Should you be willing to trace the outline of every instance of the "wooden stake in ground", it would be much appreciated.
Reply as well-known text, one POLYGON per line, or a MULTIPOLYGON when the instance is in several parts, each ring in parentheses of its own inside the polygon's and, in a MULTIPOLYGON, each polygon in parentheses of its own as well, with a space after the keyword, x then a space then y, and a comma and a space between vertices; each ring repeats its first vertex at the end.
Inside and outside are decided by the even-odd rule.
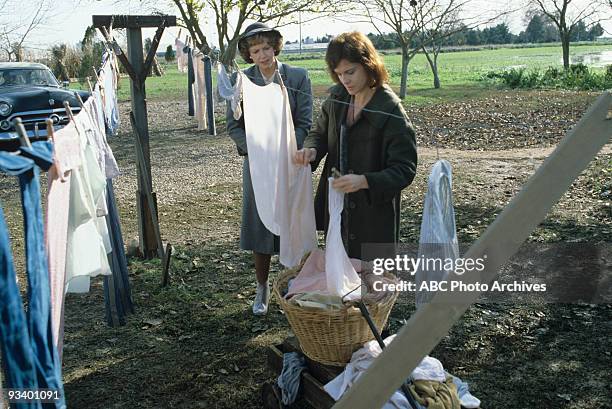
MULTIPOLYGON (((157 247, 157 253, 161 263, 162 263, 162 282, 165 286, 168 282, 167 275, 167 269, 170 261, 169 254, 167 257, 164 251, 159 224, 156 203, 152 193, 148 189, 145 193, 147 201, 147 205, 153 225, 157 247)), ((142 148, 141 137, 136 126, 135 119, 132 111, 130 114, 130 119, 135 135, 136 152, 138 157, 138 164, 140 165, 143 177, 145 178, 144 183, 149 186, 152 185, 152 181, 148 179, 148 175, 144 168, 145 165, 143 149, 142 148)))
MULTIPOLYGON (((605 92, 591 107, 581 120, 563 139, 552 153, 478 240, 473 244, 465 255, 465 259, 477 259, 486 257, 484 270, 479 274, 465 274, 463 282, 468 285, 477 282, 489 284, 494 280, 500 269, 517 250, 598 152, 612 138, 612 119, 606 118, 612 106, 612 94, 605 92)), ((369 409, 382 407, 421 361, 435 347, 473 302, 477 301, 480 292, 464 292, 460 297, 450 292, 438 292, 431 302, 418 309, 387 347, 334 407, 340 409, 369 409)))

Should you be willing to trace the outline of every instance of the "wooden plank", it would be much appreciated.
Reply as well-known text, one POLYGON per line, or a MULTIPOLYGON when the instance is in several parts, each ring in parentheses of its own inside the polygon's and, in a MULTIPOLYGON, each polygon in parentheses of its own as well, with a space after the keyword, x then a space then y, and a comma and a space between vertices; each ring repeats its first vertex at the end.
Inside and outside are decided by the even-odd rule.
MULTIPOLYGON (((137 86, 137 81, 130 81, 131 105, 135 124, 133 126, 139 137, 139 141, 142 148, 142 159, 144 162, 143 166, 137 166, 138 180, 138 191, 145 195, 153 191, 151 179, 151 172, 149 142, 148 117, 146 99, 146 91, 144 85, 144 80, 140 78, 142 87, 137 86)), ((152 209, 146 210, 144 204, 149 199, 141 200, 137 198, 137 202, 141 205, 138 208, 138 219, 140 248, 145 258, 150 258, 155 256, 156 250, 156 235, 154 232, 154 225, 157 221, 151 220, 152 209)), ((141 73, 143 70, 143 54, 142 33, 140 28, 131 28, 127 30, 128 53, 129 61, 136 73, 141 73)))
MULTIPOLYGON (((612 104, 612 95, 606 91, 591 107, 578 124, 566 135, 553 152, 489 227, 478 241, 472 245, 464 257, 474 259, 486 257, 484 271, 480 274, 465 274, 464 283, 491 283, 497 275, 499 270, 516 251, 571 185, 576 178, 587 166, 603 145, 609 142, 612 135, 612 120, 605 118, 612 104)), ((382 407, 428 352, 429 354, 452 326, 478 297, 479 293, 475 291, 459 295, 448 292, 439 292, 430 303, 417 310, 396 336, 395 340, 387 347, 334 407, 341 409, 366 409, 382 407)))
MULTIPOLYGON (((114 38, 110 34, 106 28, 107 27, 101 27, 100 30, 109 45, 127 72, 131 79, 131 84, 135 87, 140 90, 142 87, 143 80, 137 73, 134 69, 128 58, 114 38)), ((129 44, 128 46, 128 52, 129 50, 129 44)))
POLYGON ((165 27, 176 26, 176 16, 168 15, 92 15, 93 26, 97 28, 104 27, 109 27, 112 19, 112 23, 113 28, 130 28, 153 27, 157 27, 164 25, 165 27))
MULTIPOLYGON (((327 383, 339 375, 344 369, 345 367, 325 365, 311 359, 304 355, 307 364, 308 370, 311 374, 323 384, 327 383)), ((288 337, 283 343, 284 352, 298 352, 303 354, 299 345, 299 340, 295 337, 288 337)))
POLYGON ((169 282, 169 268, 171 259, 172 251, 172 247, 170 243, 167 243, 166 247, 165 256, 162 273, 162 286, 167 286, 169 282))
POLYGON ((147 56, 143 66, 143 71, 141 71, 140 75, 144 82, 151 68, 151 65, 154 59, 161 38, 164 30, 164 26, 162 24, 157 30, 154 36, 147 56))
MULTIPOLYGON (((307 401, 310 405, 316 409, 330 409, 335 402, 327 393, 323 388, 323 384, 307 371, 303 371, 301 375, 300 388, 302 398, 307 401)), ((268 349, 268 354, 267 358, 269 366, 273 369, 275 373, 280 374, 283 366, 283 345, 273 346, 268 349)))
MULTIPOLYGON (((162 262, 165 260, 165 256, 161 236, 156 205, 152 192, 146 189, 145 194, 147 199, 149 214, 149 218, 151 219, 157 245, 156 247, 158 256, 162 262)), ((149 177, 144 169, 145 163, 143 156, 144 155, 141 142, 141 137, 135 123, 133 112, 130 112, 130 119, 135 135, 135 142, 138 161, 137 161, 140 166, 142 175, 145 179, 143 184, 150 185, 151 181, 147 178, 149 177)))

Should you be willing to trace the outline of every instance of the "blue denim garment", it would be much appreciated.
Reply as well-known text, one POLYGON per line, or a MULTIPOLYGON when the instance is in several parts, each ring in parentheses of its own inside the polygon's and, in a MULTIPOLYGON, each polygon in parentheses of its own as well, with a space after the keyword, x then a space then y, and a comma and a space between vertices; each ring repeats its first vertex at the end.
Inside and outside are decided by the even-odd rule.
MULTIPOLYGON (((19 355, 19 359, 31 359, 36 378, 31 380, 32 384, 37 383, 37 387, 58 390, 63 397, 54 404, 42 404, 46 408, 65 408, 61 375, 61 367, 56 348, 53 344, 52 337, 49 278, 46 252, 44 246, 44 231, 42 217, 39 175, 39 167, 47 171, 52 164, 52 144, 48 142, 34 142, 32 148, 20 147, 20 157, 0 151, 0 171, 7 174, 19 176, 23 212, 26 249, 26 267, 28 282, 28 297, 27 326, 21 321, 7 323, 3 321, 2 325, 25 327, 29 334, 30 351, 23 356, 19 355)), ((6 356, 20 351, 7 351, 6 356)), ((7 367, 5 371, 11 373, 12 369, 7 367)), ((14 307, 23 308, 17 304, 13 304, 14 307)))
POLYGON ((125 324, 125 316, 134 312, 128 273, 127 259, 125 253, 120 223, 111 179, 107 179, 107 202, 108 214, 106 218, 107 224, 112 246, 112 252, 109 256, 109 262, 112 272, 112 276, 104 276, 104 284, 106 311, 106 316, 108 324, 112 326, 125 324))
MULTIPOLYGON (((10 246, 9 236, 2 209, 0 207, 0 344, 4 365, 4 386, 8 388, 20 389, 33 388, 38 388, 30 343, 22 301, 16 279, 10 246)), ((23 403, 19 408, 41 408, 40 404, 36 403, 27 404, 23 403)), ((0 168, 2 164, 4 158, 0 155, 0 168)), ((25 159, 17 157, 15 163, 25 159)))
POLYGON ((194 96, 193 87, 195 80, 195 68, 193 62, 193 49, 190 47, 186 47, 187 51, 186 52, 188 56, 188 73, 187 77, 188 81, 188 116, 194 116, 195 114, 194 96))

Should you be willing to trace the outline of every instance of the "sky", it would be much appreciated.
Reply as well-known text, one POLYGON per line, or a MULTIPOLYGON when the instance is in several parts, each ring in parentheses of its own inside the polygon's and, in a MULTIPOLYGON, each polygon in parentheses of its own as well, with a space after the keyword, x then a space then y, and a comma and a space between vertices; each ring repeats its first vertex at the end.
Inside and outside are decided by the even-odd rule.
MULTIPOLYGON (((43 50, 54 44, 61 43, 77 44, 82 38, 86 27, 92 23, 91 15, 130 14, 150 14, 153 10, 138 0, 54 0, 52 13, 48 20, 29 37, 26 45, 32 48, 43 50)), ((314 38, 329 34, 335 35, 342 32, 356 30, 366 32, 376 32, 375 28, 369 24, 363 23, 352 23, 330 18, 323 18, 309 22, 303 22, 301 26, 302 38, 309 36, 314 38)), ((17 19, 27 20, 34 10, 32 5, 37 1, 29 1, 25 3, 21 0, 6 0, 13 5, 17 19)), ((213 18, 204 16, 200 18, 202 30, 213 45, 217 42, 217 36, 213 18)), ((523 12, 518 12, 503 18, 512 32, 517 33, 524 29, 522 18, 523 12)), ((285 40, 293 41, 298 40, 300 33, 300 24, 291 24, 280 28, 285 40)), ((179 33, 179 27, 171 27, 166 29, 159 48, 160 51, 165 50, 166 46, 174 43, 174 39, 179 33)), ((169 0, 160 0, 153 2, 156 8, 170 14, 179 15, 178 10, 174 9, 169 0)), ((485 4, 497 3, 497 7, 506 7, 517 2, 499 1, 484 1, 474 0, 481 4, 471 9, 481 11, 485 4)), ((155 29, 143 29, 143 38, 154 36, 155 29)), ((603 26, 612 34, 612 22, 608 22, 603 26)), ((308 18, 304 15, 303 20, 308 18)))

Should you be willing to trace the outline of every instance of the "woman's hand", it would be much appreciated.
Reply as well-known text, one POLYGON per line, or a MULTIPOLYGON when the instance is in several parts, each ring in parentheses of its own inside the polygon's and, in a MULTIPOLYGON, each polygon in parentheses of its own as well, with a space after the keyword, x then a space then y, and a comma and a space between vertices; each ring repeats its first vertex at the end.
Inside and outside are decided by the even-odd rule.
POLYGON ((332 182, 332 187, 344 193, 351 193, 363 189, 368 189, 369 187, 366 177, 363 175, 348 174, 335 179, 332 182))
POLYGON ((317 153, 316 149, 312 148, 303 148, 305 149, 298 150, 295 154, 293 159, 295 164, 305 166, 310 164, 310 162, 314 161, 317 153))

